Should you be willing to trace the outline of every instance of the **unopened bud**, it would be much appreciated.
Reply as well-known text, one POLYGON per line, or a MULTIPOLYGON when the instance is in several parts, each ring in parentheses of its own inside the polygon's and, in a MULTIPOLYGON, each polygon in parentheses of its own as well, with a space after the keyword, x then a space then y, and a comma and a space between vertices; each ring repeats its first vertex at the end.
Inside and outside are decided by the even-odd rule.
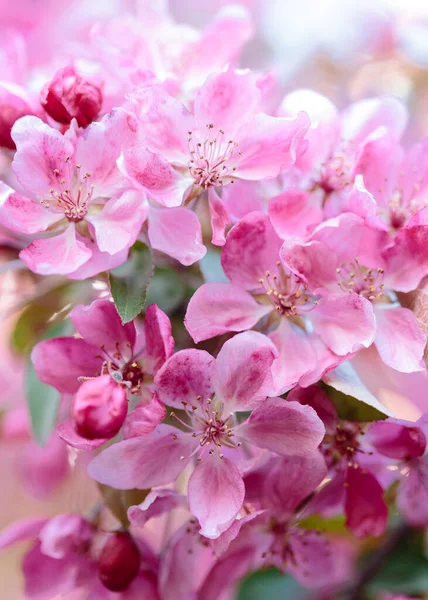
POLYGON ((26 91, 16 84, 2 83, 0 85, 0 147, 7 148, 12 150, 16 148, 15 144, 11 136, 11 130, 16 121, 23 116, 36 114, 27 96, 26 91))
POLYGON ((138 573, 140 565, 140 553, 136 544, 130 535, 125 532, 117 532, 112 534, 103 547, 101 553, 99 560, 99 577, 103 585, 110 591, 117 592, 125 590, 131 583, 138 573))
POLYGON ((96 118, 100 111, 102 104, 102 95, 100 87, 94 84, 89 82, 76 73, 74 67, 68 66, 58 71, 50 82, 46 84, 41 93, 41 102, 46 112, 56 121, 63 124, 69 124, 75 117, 79 126, 84 127, 88 125, 96 118))
POLYGON ((110 375, 106 374, 96 378, 87 380, 81 385, 74 398, 71 409, 71 415, 76 432, 81 436, 87 439, 98 439, 103 438, 108 439, 115 436, 120 429, 126 417, 128 404, 126 390, 122 385, 113 381, 110 375))

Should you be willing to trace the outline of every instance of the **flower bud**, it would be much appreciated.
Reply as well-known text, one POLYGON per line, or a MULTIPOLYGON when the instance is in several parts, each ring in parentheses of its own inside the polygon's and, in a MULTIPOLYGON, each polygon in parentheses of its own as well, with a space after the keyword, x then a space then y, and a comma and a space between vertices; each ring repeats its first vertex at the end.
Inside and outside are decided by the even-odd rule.
POLYGON ((73 66, 68 66, 58 71, 50 83, 46 84, 41 93, 41 103, 48 114, 56 121, 63 124, 69 124, 75 117, 79 126, 85 127, 91 123, 97 116, 100 111, 102 104, 102 94, 100 88, 96 85, 87 81, 77 74, 73 66))
POLYGON ((110 591, 117 592, 125 590, 131 583, 138 573, 140 565, 140 553, 136 544, 130 535, 125 532, 117 532, 111 535, 101 550, 101 554, 99 560, 99 577, 103 585, 110 591))
POLYGON ((26 91, 16 84, 2 83, 0 86, 0 147, 7 148, 12 150, 16 148, 15 144, 11 136, 11 130, 16 121, 23 116, 34 114, 34 110, 29 100, 26 95, 26 91))
POLYGON ((81 385, 74 398, 71 409, 71 415, 76 432, 83 438, 90 439, 110 438, 116 435, 120 429, 126 417, 128 404, 126 390, 122 385, 113 381, 110 375, 106 374, 96 378, 87 380, 81 385))

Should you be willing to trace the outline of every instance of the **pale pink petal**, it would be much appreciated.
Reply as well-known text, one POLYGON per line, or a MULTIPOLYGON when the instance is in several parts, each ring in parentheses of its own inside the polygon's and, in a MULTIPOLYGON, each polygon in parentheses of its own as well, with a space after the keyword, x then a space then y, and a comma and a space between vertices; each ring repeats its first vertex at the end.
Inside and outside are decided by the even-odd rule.
POLYGON ((127 417, 123 426, 123 438, 126 439, 133 437, 137 437, 151 432, 163 421, 166 415, 166 407, 159 399, 155 392, 151 401, 147 404, 140 403, 135 407, 127 417))
POLYGON ((48 210, 39 203, 17 193, 4 183, 0 182, 0 217, 2 225, 7 228, 20 233, 31 234, 46 230, 50 226, 62 218, 62 214, 57 214, 48 210))
POLYGON ((167 425, 159 425, 154 431, 139 437, 131 438, 112 445, 99 454, 88 466, 88 472, 91 477, 99 482, 118 489, 145 489, 168 484, 174 482, 190 460, 190 456, 198 442, 189 434, 167 425))
POLYGON ((133 322, 122 325, 121 320, 118 314, 114 303, 107 299, 97 299, 89 305, 77 305, 70 314, 70 317, 77 330, 87 343, 98 348, 102 347, 109 352, 113 353, 119 350, 123 356, 131 358, 133 349, 135 344, 136 334, 135 326, 133 322))
MULTIPOLYGON (((217 558, 226 552, 233 540, 237 538, 243 526, 250 522, 266 511, 259 510, 237 518, 233 521, 231 526, 227 529, 217 538, 211 541, 211 545, 217 558)), ((246 493, 246 499, 248 499, 246 493)))
POLYGON ((176 207, 181 205, 183 199, 183 195, 186 190, 192 183, 192 179, 190 177, 184 177, 178 170, 174 169, 168 161, 160 155, 153 153, 142 146, 139 147, 135 146, 123 152, 118 162, 118 165, 123 174, 127 176, 138 188, 145 190, 149 197, 156 200, 163 205, 169 207, 176 207))
POLYGON ((38 519, 40 518, 29 518, 15 522, 0 532, 0 551, 18 542, 26 540, 33 540, 38 537, 40 531, 47 522, 46 518, 38 519))
POLYGON ((252 328, 260 319, 271 312, 271 306, 257 303, 250 294, 238 286, 228 283, 206 283, 197 289, 188 304, 185 320, 186 327, 193 339, 197 343, 203 340, 232 331, 241 331, 252 328))
POLYGON ((385 261, 385 279, 388 287, 397 291, 408 292, 417 288, 421 280, 428 272, 428 254, 426 250, 428 246, 428 228, 424 225, 414 225, 416 226, 402 229, 395 238, 394 243, 382 253, 385 261))
POLYGON ((380 453, 388 457, 402 460, 419 457, 423 454, 426 448, 427 442, 425 435, 421 429, 411 422, 407 423, 393 420, 388 420, 383 422, 379 421, 371 425, 367 433, 368 442, 380 453))
POLYGON ((36 372, 40 380, 64 393, 75 393, 81 384, 78 377, 97 377, 101 371, 103 360, 99 355, 99 349, 83 340, 70 337, 62 337, 40 342, 32 349, 31 358, 36 372))
POLYGON ((351 467, 347 469, 346 485, 346 498, 345 503, 346 525, 356 537, 361 538, 371 535, 378 536, 382 534, 386 529, 388 518, 388 508, 383 497, 383 490, 374 475, 369 472, 363 471, 360 467, 356 468, 351 467))
POLYGON ((28 190, 41 197, 50 198, 50 190, 64 187, 58 183, 62 180, 70 183, 70 167, 68 163, 74 152, 74 148, 71 142, 57 130, 50 127, 35 116, 26 116, 17 121, 12 130, 12 137, 17 147, 17 151, 14 157, 12 168, 20 183, 28 190))
POLYGON ((230 65, 226 70, 209 76, 196 95, 194 106, 194 115, 202 132, 208 124, 212 124, 216 130, 223 129, 228 139, 232 139, 240 126, 248 121, 254 113, 260 100, 260 93, 256 85, 254 76, 249 70, 236 71, 230 65), (244 97, 246 102, 241 102, 244 97))
POLYGON ((149 226, 148 233, 151 246, 155 249, 165 253, 178 261, 187 267, 204 257, 206 253, 206 249, 202 242, 201 225, 196 215, 189 209, 184 207, 164 208, 158 208, 150 207, 149 216, 149 226), (177 227, 177 223, 180 223, 180 227, 177 227))
POLYGON ((362 142, 373 132, 377 129, 382 126, 393 133, 399 139, 406 126, 408 118, 407 111, 403 103, 391 96, 383 96, 385 97, 369 98, 352 104, 344 113, 342 119, 342 135, 345 140, 351 140, 356 145, 362 142))
POLYGON ((238 222, 248 214, 255 211, 263 212, 265 208, 265 204, 261 192, 258 191, 257 186, 254 182, 236 179, 232 185, 228 185, 223 188, 222 199, 227 208, 231 218, 234 223, 238 222))
POLYGON ((397 508, 409 524, 418 527, 426 527, 428 524, 428 462, 425 457, 420 460, 416 461, 403 477, 398 490, 397 501, 397 508))
POLYGON ((19 460, 18 468, 23 481, 26 488, 37 498, 43 499, 50 495, 65 478, 69 473, 69 466, 67 446, 54 432, 49 438, 46 444, 41 447, 31 440, 23 448, 18 460, 19 460))
POLYGON ((371 303, 364 298, 354 293, 348 294, 333 294, 321 299, 318 306, 311 313, 311 319, 317 332, 330 349, 339 356, 354 352, 363 347, 369 347, 374 340, 375 326, 375 318, 371 303))
POLYGON ((223 246, 226 238, 225 233, 225 229, 230 222, 230 218, 228 212, 227 207, 219 197, 214 188, 208 188, 208 198, 210 215, 212 232, 212 244, 218 246, 223 246))
POLYGON ((186 507, 186 497, 172 489, 157 489, 150 492, 141 504, 129 507, 127 513, 129 519, 131 524, 142 528, 150 519, 157 517, 178 507, 186 507))
POLYGON ((84 264, 91 258, 91 250, 82 242, 77 239, 74 225, 70 225, 61 233, 54 237, 34 240, 29 246, 20 252, 20 257, 28 267, 32 271, 41 275, 49 275, 54 274, 67 275, 75 271, 84 264))
POLYGON ((88 238, 77 237, 82 241, 84 241, 85 245, 92 253, 88 261, 72 273, 69 275, 69 279, 78 280, 88 279, 102 272, 105 272, 124 264, 128 257, 128 248, 125 248, 113 255, 112 255, 107 252, 101 252, 98 247, 96 241, 88 238))
POLYGON ((174 406, 178 408, 182 408, 182 401, 186 402, 192 406, 199 395, 204 400, 209 398, 213 391, 213 384, 212 382, 215 359, 205 351, 193 349, 186 349, 178 352, 171 357, 156 374, 155 381, 157 392, 161 401, 170 406, 174 406))
POLYGON ((338 289, 338 276, 336 270, 339 263, 334 251, 323 243, 318 241, 312 241, 301 244, 297 243, 292 245, 285 243, 281 249, 280 255, 283 262, 287 267, 307 284, 310 290, 314 293, 338 289))
POLYGON ((234 430, 236 435, 257 446, 282 455, 294 455, 303 456, 316 450, 324 437, 325 431, 324 425, 313 408, 309 406, 302 405, 297 402, 289 402, 280 398, 268 398, 253 412, 248 419, 234 430))
POLYGON ((174 353, 174 339, 172 335, 171 323, 169 317, 155 304, 150 304, 146 310, 144 324, 145 341, 144 362, 145 370, 149 369, 152 374, 155 374, 165 362, 174 353))
POLYGON ((302 404, 311 406, 317 413, 323 422, 328 433, 335 433, 338 419, 336 408, 324 389, 317 385, 311 385, 311 386, 304 388, 297 386, 288 394, 287 399, 299 402, 302 404))
POLYGON ((228 234, 225 245, 222 251, 222 265, 226 274, 232 283, 250 290, 260 288, 260 278, 265 277, 266 271, 270 271, 274 276, 282 241, 276 233, 271 224, 268 216, 259 212, 249 214, 233 227, 228 234))
POLYGON ((216 453, 206 456, 196 467, 189 481, 188 490, 188 498, 191 513, 197 518, 201 527, 200 532, 204 537, 215 539, 221 534, 225 527, 238 513, 242 506, 245 494, 245 488, 242 478, 236 465, 226 458, 222 458, 216 453))
POLYGON ((257 180, 269 177, 276 177, 283 168, 294 163, 310 124, 308 116, 303 111, 295 118, 272 117, 264 114, 259 114, 250 122, 239 130, 237 135, 238 149, 243 152, 237 157, 235 175, 244 179, 257 180))
POLYGON ((40 532, 39 537, 41 544, 41 551, 47 556, 57 559, 64 558, 68 554, 75 551, 81 544, 90 541, 94 534, 94 529, 91 524, 78 514, 67 513, 54 516, 46 523, 40 532))
POLYGON ((152 152, 159 153, 170 162, 186 166, 190 158, 188 143, 189 132, 194 130, 195 122, 193 117, 179 100, 170 96, 161 86, 156 85, 138 90, 131 98, 138 108, 143 125, 147 146, 152 152))
POLYGON ((268 213, 274 228, 279 236, 284 239, 291 237, 298 237, 305 238, 317 224, 322 221, 322 209, 313 202, 311 196, 307 191, 296 189, 289 189, 274 197, 269 201, 268 208, 268 213))
POLYGON ((86 219, 93 226, 98 247, 101 252, 106 252, 112 255, 120 251, 133 245, 139 235, 141 228, 147 217, 148 209, 144 195, 140 192, 134 191, 127 191, 118 198, 111 199, 105 205, 100 213, 93 215, 88 215, 86 219))
POLYGON ((240 411, 252 409, 265 399, 272 387, 271 365, 277 354, 277 350, 268 337, 258 332, 248 331, 237 335, 224 343, 216 359, 213 378, 214 385, 217 396, 223 401, 225 413, 236 410, 240 411))
POLYGON ((57 435, 70 446, 83 451, 91 451, 96 449, 108 441, 107 439, 97 439, 89 440, 78 435, 70 418, 57 426, 57 435))
POLYGON ((293 556, 293 560, 289 562, 287 570, 295 577, 298 582, 308 588, 316 588, 331 585, 337 561, 334 545, 316 531, 293 528, 290 532, 289 542, 289 546, 293 556))
POLYGON ((376 333, 374 342, 379 353, 383 361, 389 366, 399 371, 406 373, 425 370, 425 364, 423 359, 425 347, 427 342, 426 336, 419 326, 415 316, 411 310, 400 307, 387 307, 383 308, 375 308, 376 322, 376 333))
MULTIPOLYGON (((365 182, 362 175, 356 174, 354 184, 349 194, 343 199, 342 208, 342 212, 351 212, 363 218, 366 224, 370 227, 377 229, 388 231, 389 225, 382 217, 381 212, 378 208, 382 208, 381 199, 379 196, 379 191, 375 191, 373 196, 365 186, 365 182)), ((389 201, 390 196, 388 190, 385 195, 389 201)), ((388 176, 388 181, 391 179, 388 176)))

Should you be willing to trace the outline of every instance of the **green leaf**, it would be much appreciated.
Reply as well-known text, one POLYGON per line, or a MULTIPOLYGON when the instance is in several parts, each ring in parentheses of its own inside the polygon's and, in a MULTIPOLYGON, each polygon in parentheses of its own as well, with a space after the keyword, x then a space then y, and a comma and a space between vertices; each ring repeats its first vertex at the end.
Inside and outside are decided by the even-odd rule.
POLYGON ((146 490, 130 489, 132 490, 118 490, 103 484, 98 484, 98 487, 105 503, 113 514, 123 526, 127 528, 129 525, 129 521, 127 515, 127 511, 129 507, 142 503, 150 491, 150 489, 146 490))
POLYGON ((307 597, 307 592, 293 579, 289 576, 281 573, 275 569, 271 569, 263 571, 257 571, 244 579, 239 589, 236 600, 302 600, 307 597))
POLYGON ((35 440, 39 445, 44 445, 47 441, 52 430, 55 424, 59 403, 60 396, 58 391, 54 388, 45 384, 39 380, 32 364, 29 362, 27 366, 26 381, 26 391, 27 399, 31 421, 32 433, 35 440))
POLYGON ((137 242, 132 249, 130 257, 126 263, 120 267, 110 272, 110 287, 112 296, 123 324, 130 322, 143 310, 146 300, 147 289, 153 275, 153 264, 151 252, 145 245, 137 242))
POLYGON ((186 292, 186 286, 180 277, 175 271, 167 269, 159 269, 157 268, 147 290, 147 296, 146 301, 148 305, 154 303, 158 305, 162 310, 168 314, 172 313, 181 303, 184 300, 186 292))

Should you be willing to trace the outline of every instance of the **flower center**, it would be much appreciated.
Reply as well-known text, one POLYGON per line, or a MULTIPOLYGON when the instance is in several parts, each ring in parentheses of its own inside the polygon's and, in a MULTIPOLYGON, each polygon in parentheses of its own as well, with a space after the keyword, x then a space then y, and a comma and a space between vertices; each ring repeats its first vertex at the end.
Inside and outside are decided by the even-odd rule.
POLYGON ((318 184, 321 189, 323 189, 326 194, 341 190, 348 185, 349 185, 350 181, 348 174, 351 165, 347 160, 344 154, 338 152, 331 156, 326 163, 323 163, 321 167, 320 178, 318 184))
MULTIPOLYGON (((129 389, 130 393, 135 394, 139 393, 144 379, 144 372, 139 362, 133 357, 129 358, 129 353, 121 349, 119 342, 116 342, 116 352, 111 353, 106 350, 104 346, 101 346, 102 355, 97 355, 105 360, 102 366, 101 375, 108 374, 118 383, 123 384, 129 389)), ((130 349, 129 342, 126 347, 130 349)))
POLYGON ((384 272, 383 268, 369 269, 361 265, 357 257, 353 261, 346 263, 336 269, 339 281, 339 285, 342 290, 350 293, 353 292, 373 302, 380 300, 384 295, 384 284, 383 282, 384 272))
POLYGON ((322 445, 322 449, 325 457, 332 465, 336 464, 344 459, 349 467, 358 468, 357 454, 372 454, 362 449, 359 438, 364 435, 364 431, 359 425, 348 423, 346 425, 338 423, 334 434, 326 437, 322 445))
POLYGON ((279 314, 289 317, 295 316, 313 309, 318 304, 319 300, 308 290, 307 286, 300 278, 284 267, 280 261, 277 262, 278 271, 278 275, 272 275, 269 270, 265 272, 265 277, 259 279, 259 283, 264 287, 266 295, 272 303, 279 314))
MULTIPOLYGON (((66 187, 67 183, 65 179, 59 179, 60 173, 59 169, 54 169, 53 172, 57 180, 57 189, 51 188, 50 191, 51 198, 41 200, 41 204, 47 208, 54 209, 62 211, 67 219, 73 222, 79 222, 85 217, 93 194, 93 186, 89 183, 90 173, 81 174, 81 165, 76 165, 76 170, 70 173, 69 181, 71 182, 70 187, 66 187)), ((66 157, 66 162, 68 166, 70 163, 70 157, 66 157)))
POLYGON ((237 167, 231 165, 232 158, 236 153, 237 143, 232 140, 225 141, 225 133, 221 128, 214 132, 214 124, 206 124, 207 132, 204 138, 200 136, 198 132, 189 131, 188 145, 191 158, 188 164, 189 170, 191 175, 194 179, 196 184, 205 189, 212 187, 222 186, 226 182, 233 181, 232 176, 237 167))

